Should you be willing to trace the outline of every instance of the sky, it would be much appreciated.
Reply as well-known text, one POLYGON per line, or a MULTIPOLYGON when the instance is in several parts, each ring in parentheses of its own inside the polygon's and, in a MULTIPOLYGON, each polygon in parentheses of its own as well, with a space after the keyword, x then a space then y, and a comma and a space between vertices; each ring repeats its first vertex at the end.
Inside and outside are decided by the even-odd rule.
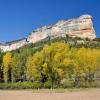
POLYGON ((0 43, 2 43, 19 39, 26 37, 27 37, 30 32, 35 29, 42 26, 49 25, 56 23, 59 20, 74 18, 76 18, 84 14, 88 14, 92 15, 93 19, 94 28, 96 32, 97 37, 100 37, 100 0, 0 0, 0 43))

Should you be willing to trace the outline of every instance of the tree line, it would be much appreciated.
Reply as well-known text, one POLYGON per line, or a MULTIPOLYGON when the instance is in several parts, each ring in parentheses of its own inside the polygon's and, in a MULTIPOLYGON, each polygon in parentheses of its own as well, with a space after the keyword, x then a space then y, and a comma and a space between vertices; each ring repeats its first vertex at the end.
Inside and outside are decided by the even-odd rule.
POLYGON ((0 81, 3 82, 8 83, 8 82, 12 83, 21 82, 31 82, 36 84, 41 85, 41 87, 53 88, 56 87, 67 87, 69 84, 69 86, 78 87, 91 84, 91 82, 94 82, 97 76, 96 75, 97 71, 100 71, 100 48, 89 48, 81 47, 79 48, 73 47, 67 43, 63 42, 57 42, 53 43, 48 44, 50 45, 45 45, 44 47, 34 52, 33 48, 22 48, 13 52, 8 52, 4 53, 0 52, 0 81))

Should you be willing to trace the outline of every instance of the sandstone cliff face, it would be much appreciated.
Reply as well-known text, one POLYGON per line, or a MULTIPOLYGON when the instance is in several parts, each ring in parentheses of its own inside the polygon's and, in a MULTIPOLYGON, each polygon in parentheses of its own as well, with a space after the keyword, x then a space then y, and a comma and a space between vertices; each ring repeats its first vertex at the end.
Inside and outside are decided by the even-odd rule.
POLYGON ((45 26, 41 28, 39 28, 35 30, 25 39, 21 40, 17 40, 19 41, 13 43, 13 42, 9 44, 1 44, 0 46, 0 50, 1 48, 4 52, 7 51, 11 51, 19 48, 27 44, 31 43, 35 43, 39 41, 48 37, 50 37, 52 40, 52 38, 61 37, 66 37, 66 35, 68 35, 72 37, 79 37, 83 39, 88 38, 88 39, 92 39, 96 38, 96 34, 93 27, 92 18, 90 15, 84 15, 80 16, 81 17, 75 19, 65 20, 60 21, 57 23, 51 26, 45 26))
POLYGON ((29 39, 27 39, 29 43, 33 43, 45 38, 49 36, 52 38, 59 37, 65 37, 66 35, 66 34, 72 37, 79 37, 84 39, 85 38, 92 39, 96 38, 96 34, 93 27, 92 18, 90 15, 82 15, 84 16, 80 16, 79 18, 68 20, 59 21, 59 22, 52 26, 49 26, 45 27, 47 26, 38 29, 31 33, 31 35, 27 38, 29 39))

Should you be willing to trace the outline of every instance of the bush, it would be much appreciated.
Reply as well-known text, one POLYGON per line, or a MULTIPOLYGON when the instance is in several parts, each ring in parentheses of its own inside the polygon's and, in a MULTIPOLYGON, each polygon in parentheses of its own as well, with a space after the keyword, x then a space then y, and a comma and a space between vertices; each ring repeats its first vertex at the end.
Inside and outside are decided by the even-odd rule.
POLYGON ((51 86, 51 82, 49 81, 48 81, 44 83, 44 88, 49 88, 50 90, 51 86))
POLYGON ((100 89, 100 80, 97 80, 95 81, 90 84, 90 87, 95 87, 93 88, 99 87, 100 89))
POLYGON ((80 87, 83 88, 96 88, 96 87, 100 88, 100 81, 98 80, 94 80, 96 81, 88 82, 84 82, 86 81, 82 82, 81 80, 80 84, 80 87))
POLYGON ((66 79, 65 79, 61 81, 62 87, 65 88, 72 88, 74 85, 73 81, 66 79))
POLYGON ((36 89, 38 89, 42 87, 42 84, 39 82, 34 82, 33 84, 33 88, 36 89))
POLYGON ((37 82, 34 83, 30 82, 18 82, 16 83, 0 83, 0 89, 36 89, 41 88, 41 84, 37 82))

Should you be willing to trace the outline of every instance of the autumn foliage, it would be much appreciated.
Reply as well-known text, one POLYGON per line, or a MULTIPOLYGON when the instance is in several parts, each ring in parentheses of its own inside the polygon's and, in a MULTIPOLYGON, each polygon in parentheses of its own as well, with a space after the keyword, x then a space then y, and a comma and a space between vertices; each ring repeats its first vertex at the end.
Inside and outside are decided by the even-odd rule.
POLYGON ((98 70, 100 70, 100 50, 98 47, 97 49, 81 47, 81 48, 72 47, 66 43, 60 42, 55 42, 57 43, 52 43, 48 45, 45 45, 41 50, 34 52, 28 49, 24 50, 22 50, 19 52, 8 52, 3 55, 0 69, 0 79, 1 79, 5 82, 13 82, 11 83, 18 82, 31 82, 36 85, 34 86, 45 88, 67 87, 77 87, 90 85, 93 82, 95 82, 98 76, 97 73, 98 70))

